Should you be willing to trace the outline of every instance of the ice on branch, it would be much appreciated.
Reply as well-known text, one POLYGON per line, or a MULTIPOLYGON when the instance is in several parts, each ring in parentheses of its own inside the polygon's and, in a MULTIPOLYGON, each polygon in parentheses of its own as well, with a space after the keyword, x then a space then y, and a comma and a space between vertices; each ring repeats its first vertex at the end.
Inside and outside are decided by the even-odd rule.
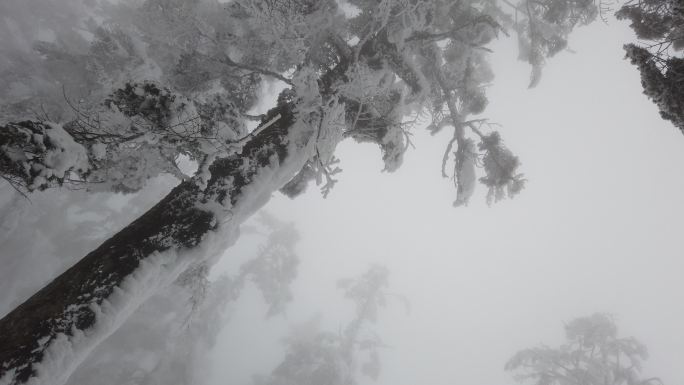
POLYGON ((465 139, 459 146, 455 154, 455 179, 457 187, 457 197, 453 204, 455 207, 467 205, 475 190, 477 176, 476 175, 476 166, 478 159, 478 155, 474 141, 470 139, 465 139))

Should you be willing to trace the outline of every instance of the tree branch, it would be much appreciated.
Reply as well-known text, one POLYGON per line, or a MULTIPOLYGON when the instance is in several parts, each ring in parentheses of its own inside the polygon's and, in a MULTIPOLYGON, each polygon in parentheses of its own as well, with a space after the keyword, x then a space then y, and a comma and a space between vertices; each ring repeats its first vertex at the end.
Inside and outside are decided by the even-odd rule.
POLYGON ((292 81, 278 73, 265 69, 241 63, 236 62, 230 59, 229 55, 224 55, 222 58, 218 59, 219 62, 225 65, 246 70, 258 73, 275 78, 293 87, 292 81))

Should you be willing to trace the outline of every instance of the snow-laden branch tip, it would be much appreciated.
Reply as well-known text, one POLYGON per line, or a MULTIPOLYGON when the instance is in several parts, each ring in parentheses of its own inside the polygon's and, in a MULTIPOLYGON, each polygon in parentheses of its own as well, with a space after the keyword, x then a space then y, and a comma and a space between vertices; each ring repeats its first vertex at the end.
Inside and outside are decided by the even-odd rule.
POLYGON ((279 120, 281 118, 281 114, 277 114, 263 125, 259 126, 247 135, 241 138, 237 141, 237 144, 240 145, 244 144, 251 139, 256 136, 261 132, 269 127, 279 120))

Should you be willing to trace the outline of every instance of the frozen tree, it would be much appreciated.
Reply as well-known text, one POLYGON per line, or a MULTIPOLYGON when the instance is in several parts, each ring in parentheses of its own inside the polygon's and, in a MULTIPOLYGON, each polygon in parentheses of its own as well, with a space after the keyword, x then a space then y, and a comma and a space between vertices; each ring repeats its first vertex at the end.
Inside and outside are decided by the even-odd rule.
POLYGON ((536 385, 641 385, 662 384, 658 378, 643 379, 640 375, 642 360, 647 359, 647 351, 645 346, 632 337, 619 337, 615 323, 611 316, 605 314, 597 313, 587 317, 578 318, 565 325, 566 343, 554 349, 546 346, 524 349, 515 354, 505 365, 505 370, 514 372, 517 380, 524 383, 532 382, 536 385))
MULTIPOLYGON (((0 121, 35 116, 40 120, 9 122, 0 132, 0 175, 22 191, 42 189, 66 182, 86 185, 90 190, 137 191, 151 177, 164 173, 183 179, 188 178, 177 168, 178 157, 185 156, 199 163, 208 162, 221 155, 246 134, 244 126, 245 114, 255 103, 262 76, 288 81, 276 72, 260 69, 258 65, 267 65, 279 52, 264 50, 254 30, 238 37, 232 27, 239 14, 221 11, 219 4, 209 1, 149 1, 138 8, 128 4, 85 6, 90 12, 82 21, 71 21, 73 28, 57 27, 50 30, 54 36, 36 37, 29 51, 7 48, 7 59, 0 67, 10 84, 0 92, 5 108, 0 121), (74 140, 69 148, 53 137, 63 131, 74 140), (69 159, 59 153, 79 153, 79 159, 69 159), (239 55, 246 62, 235 62, 229 55, 239 55), (216 15, 224 13, 225 19, 217 19, 216 15), (28 90, 16 95, 15 89, 28 90), (59 117, 60 124, 49 121, 59 117)), ((20 5, 14 0, 5 5, 7 13, 19 12, 20 5)), ((37 8, 47 7, 42 0, 31 0, 37 8)))
POLYGON ((321 331, 315 320, 295 329, 293 334, 285 340, 287 349, 283 361, 267 376, 255 376, 255 385, 355 385, 360 374, 376 380, 380 372, 379 350, 384 345, 377 335, 367 327, 376 321, 378 310, 386 305, 388 280, 388 271, 384 266, 372 266, 362 276, 355 279, 346 279, 338 282, 338 286, 345 291, 345 297, 353 302, 355 307, 355 316, 340 333, 321 331))
POLYGON ((197 384, 202 382, 202 374, 207 369, 206 358, 221 330, 230 324, 229 310, 237 310, 233 305, 250 281, 260 291, 268 308, 266 315, 270 317, 283 311, 291 300, 290 287, 297 274, 299 262, 295 249, 299 236, 294 224, 284 222, 262 210, 252 224, 250 233, 259 239, 260 243, 254 253, 232 274, 226 273, 209 281, 209 266, 205 264, 194 265, 183 273, 174 283, 145 302, 118 330, 96 349, 69 379, 68 384, 104 383, 149 385, 158 384, 197 384))
POLYGON ((641 76, 641 81, 645 94, 659 107, 662 118, 670 121, 679 129, 684 131, 684 60, 681 53, 684 48, 684 4, 678 0, 648 0, 644 1, 627 1, 616 14, 617 18, 631 21, 630 25, 643 44, 625 44, 626 57, 639 69, 641 76))
POLYGON ((5 180, 21 191, 41 190, 65 183, 97 191, 133 192, 140 190, 149 179, 164 173, 183 179, 189 178, 178 167, 179 157, 184 156, 201 164, 209 156, 214 157, 226 151, 247 133, 236 117, 230 101, 217 94, 203 103, 186 99, 150 82, 127 84, 107 97, 97 111, 77 111, 78 118, 63 125, 48 122, 32 121, 9 123, 0 130, 0 172, 5 180))
POLYGON ((537 85, 541 78, 542 68, 547 57, 552 57, 566 48, 568 36, 577 25, 585 25, 595 20, 599 13, 606 11, 606 5, 589 0, 567 1, 560 0, 524 1, 516 5, 512 4, 507 0, 503 0, 506 5, 515 9, 514 19, 509 21, 518 35, 520 54, 520 59, 527 61, 532 67, 530 87, 537 85))
MULTIPOLYGON (((12 191, 9 185, 3 185, 0 191, 0 217, 2 221, 0 228, 0 262, 4 279, 0 279, 0 314, 4 315, 73 263, 72 255, 84 254, 99 244, 101 240, 136 217, 149 208, 149 202, 159 198, 159 194, 152 194, 147 190, 135 196, 118 197, 113 194, 91 193, 80 190, 66 194, 53 190, 33 194, 29 200, 12 191), (21 277, 21 279, 10 279, 10 277, 21 277)), ((172 185, 161 185, 155 179, 153 187, 170 189, 172 185)))
POLYGON ((293 223, 285 223, 262 211, 259 218, 260 222, 268 231, 266 243, 260 247, 256 257, 242 265, 239 275, 235 279, 234 290, 240 290, 244 285, 246 280, 251 281, 258 288, 269 307, 268 315, 271 316, 282 312, 286 304, 292 300, 290 285, 296 277, 299 261, 294 249, 296 243, 299 239, 299 235, 293 223))
MULTIPOLYGON (((591 6, 568 0, 558 0, 545 5, 502 5, 492 0, 349 0, 342 11, 335 0, 235 0, 225 5, 213 0, 149 0, 143 1, 89 2, 81 18, 71 2, 64 3, 72 20, 65 28, 46 28, 45 36, 32 36, 28 50, 8 50, 3 66, 5 89, 30 91, 2 94, 9 111, 3 114, 0 170, 9 182, 29 189, 40 189, 72 180, 122 191, 137 189, 149 176, 171 172, 183 181, 146 213, 107 240, 0 321, 0 382, 16 383, 37 382, 64 383, 76 366, 158 288, 168 286, 187 270, 212 260, 237 239, 240 224, 265 204, 277 189, 296 197, 314 180, 326 195, 336 182, 335 146, 345 138, 378 144, 387 171, 396 170, 402 163, 412 127, 428 120, 433 131, 453 129, 453 138, 447 146, 443 168, 451 161, 457 192, 455 205, 467 205, 478 179, 488 188, 490 201, 518 193, 524 184, 518 161, 486 119, 469 117, 483 112, 487 103, 485 88, 493 76, 486 62, 487 44, 511 26, 535 42, 530 46, 548 56, 554 52, 543 39, 566 35, 577 23, 567 21, 589 12, 591 6), (256 99, 255 91, 264 79, 285 85, 274 106, 260 117, 247 114, 256 99), (182 154, 199 162, 194 176, 179 175, 175 162, 182 154), (546 28, 543 32, 522 32, 513 15, 528 7, 529 24, 546 28), (64 78, 74 82, 85 87, 74 98, 64 78), (257 127, 247 134, 245 120, 257 118, 257 127), (40 108, 42 102, 48 109, 37 118, 29 112, 40 108), (101 133, 111 132, 119 136, 109 144, 101 133), (24 59, 35 64, 35 70, 21 64, 24 59), (554 6, 564 11, 549 17, 554 6), (93 133, 102 140, 89 143, 93 133)), ((22 8, 16 1, 2 3, 9 15, 22 8)))

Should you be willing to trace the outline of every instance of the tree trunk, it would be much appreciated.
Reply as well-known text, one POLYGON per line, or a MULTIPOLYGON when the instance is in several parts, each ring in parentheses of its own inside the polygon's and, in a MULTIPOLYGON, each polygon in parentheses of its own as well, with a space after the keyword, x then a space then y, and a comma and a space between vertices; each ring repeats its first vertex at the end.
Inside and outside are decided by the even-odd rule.
POLYGON ((203 190, 195 180, 184 181, 149 211, 108 240, 0 320, 0 384, 46 383, 62 384, 93 348, 108 336, 157 288, 172 281, 193 262, 207 257, 207 248, 223 237, 223 243, 235 241, 239 224, 266 203, 271 195, 301 169, 312 153, 313 129, 297 115, 294 103, 283 103, 268 113, 266 121, 281 115, 274 123, 246 143, 240 154, 218 160, 210 167, 211 177, 203 190))
MULTIPOLYGON (((291 90, 284 91, 279 98, 278 106, 268 112, 263 122, 273 122, 246 143, 239 154, 216 160, 210 167, 211 176, 205 188, 199 177, 183 182, 145 214, 105 242, 6 316, 0 320, 0 385, 24 383, 62 385, 95 346, 116 330, 123 321, 158 288, 170 283, 193 262, 207 259, 213 243, 223 242, 215 248, 221 252, 227 244, 235 241, 239 225, 267 202, 272 194, 286 184, 316 155, 321 127, 326 111, 321 107, 336 96, 336 86, 349 80, 346 74, 350 59, 342 56, 339 63, 317 80, 322 99, 319 107, 306 106, 313 100, 300 102, 304 107, 300 110, 291 90)), ((400 123, 384 115, 361 110, 356 102, 344 100, 346 121, 350 122, 362 112, 364 120, 337 138, 348 137, 380 144, 385 159, 389 148, 399 144, 387 141, 386 134, 400 123)), ((414 93, 419 89, 418 77, 393 45, 381 34, 367 42, 359 58, 380 68, 386 61, 405 80, 414 93)), ((389 112, 400 107, 400 98, 391 98, 389 112)), ((338 143, 328 143, 332 149, 338 143)))

